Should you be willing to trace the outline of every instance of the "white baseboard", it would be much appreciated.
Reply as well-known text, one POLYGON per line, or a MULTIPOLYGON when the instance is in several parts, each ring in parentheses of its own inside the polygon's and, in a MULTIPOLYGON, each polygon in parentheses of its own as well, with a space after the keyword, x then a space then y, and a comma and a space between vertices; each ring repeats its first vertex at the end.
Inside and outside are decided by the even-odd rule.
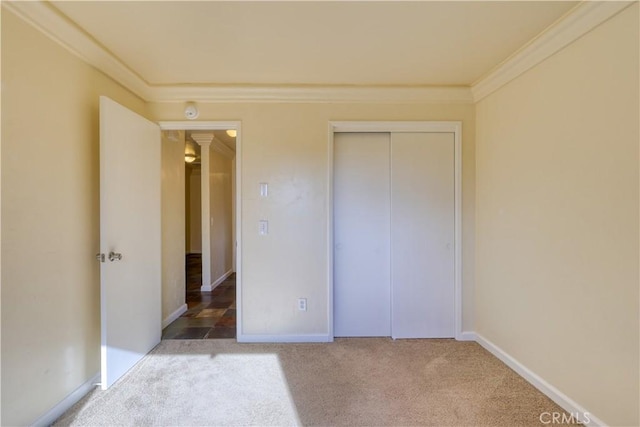
POLYGON ((184 313, 186 312, 188 308, 187 304, 184 304, 181 306, 176 310, 164 319, 162 323, 162 330, 178 318, 184 313))
POLYGON ((461 333, 456 336, 456 340, 461 341, 476 341, 476 336, 475 332, 469 331, 462 331, 461 333))
POLYGON ((68 410, 94 388, 100 381, 100 373, 98 373, 71 393, 65 398, 39 418, 34 422, 28 425, 35 427, 46 427, 51 425, 68 410))
POLYGON ((223 282, 230 276, 233 274, 233 269, 231 269, 225 273, 211 284, 211 287, 212 289, 216 287, 223 282))
POLYGON ((245 334, 237 334, 237 341, 240 343, 309 343, 330 342, 334 340, 328 334, 313 334, 291 335, 279 335, 245 334))
POLYGON ((588 418, 584 418, 580 415, 580 419, 584 425, 589 427, 602 426, 607 426, 604 422, 596 417, 580 405, 543 379, 496 345, 479 334, 474 333, 476 340, 480 345, 499 359, 536 388, 565 410, 571 414, 577 414, 588 414, 588 418))
POLYGON ((204 292, 209 292, 213 290, 216 287, 223 282, 230 276, 234 273, 233 268, 225 273, 209 285, 205 285, 201 286, 201 291, 204 292))

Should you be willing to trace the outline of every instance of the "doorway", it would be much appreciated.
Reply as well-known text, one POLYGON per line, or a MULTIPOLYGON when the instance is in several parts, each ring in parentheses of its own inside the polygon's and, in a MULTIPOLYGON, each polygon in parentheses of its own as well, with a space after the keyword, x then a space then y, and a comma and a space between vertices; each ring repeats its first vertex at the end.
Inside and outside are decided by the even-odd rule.
POLYGON ((184 181, 184 222, 183 237, 184 241, 183 268, 186 278, 183 292, 185 304, 178 317, 166 325, 163 331, 163 339, 236 338, 237 333, 240 294, 237 290, 240 280, 239 247, 236 243, 238 234, 236 215, 238 211, 236 207, 239 197, 236 191, 238 174, 240 129, 238 122, 166 122, 159 125, 166 132, 176 130, 184 134, 181 158, 184 181))
POLYGON ((330 127, 330 197, 329 246, 330 254, 329 319, 331 336, 391 336, 395 338, 424 337, 461 337, 461 122, 331 122, 330 127), (424 222, 424 217, 439 219, 424 222))

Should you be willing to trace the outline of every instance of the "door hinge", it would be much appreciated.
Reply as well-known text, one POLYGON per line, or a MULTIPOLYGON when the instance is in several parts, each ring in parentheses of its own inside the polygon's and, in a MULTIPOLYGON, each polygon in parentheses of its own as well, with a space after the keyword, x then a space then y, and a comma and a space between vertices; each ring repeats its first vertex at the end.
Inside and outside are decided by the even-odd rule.
POLYGON ((105 259, 105 254, 101 253, 97 253, 95 256, 97 261, 104 263, 106 258, 105 259))

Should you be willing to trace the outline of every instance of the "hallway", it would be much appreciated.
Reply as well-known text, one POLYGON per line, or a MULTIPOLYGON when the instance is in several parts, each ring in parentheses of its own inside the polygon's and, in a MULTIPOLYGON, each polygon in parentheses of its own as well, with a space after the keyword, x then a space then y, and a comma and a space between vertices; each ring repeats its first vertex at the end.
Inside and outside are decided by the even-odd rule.
POLYGON ((236 288, 235 273, 230 276, 223 282, 210 292, 201 292, 201 254, 188 254, 186 261, 186 301, 188 310, 163 330, 162 339, 203 339, 236 338, 236 288))

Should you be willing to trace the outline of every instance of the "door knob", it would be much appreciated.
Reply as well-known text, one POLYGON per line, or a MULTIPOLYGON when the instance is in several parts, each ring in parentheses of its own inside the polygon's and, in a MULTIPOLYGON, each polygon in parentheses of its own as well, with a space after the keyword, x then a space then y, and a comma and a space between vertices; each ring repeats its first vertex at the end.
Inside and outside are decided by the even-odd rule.
POLYGON ((122 259, 122 254, 120 253, 116 253, 112 251, 110 253, 109 251, 108 257, 109 261, 113 262, 114 261, 118 261, 122 259))

